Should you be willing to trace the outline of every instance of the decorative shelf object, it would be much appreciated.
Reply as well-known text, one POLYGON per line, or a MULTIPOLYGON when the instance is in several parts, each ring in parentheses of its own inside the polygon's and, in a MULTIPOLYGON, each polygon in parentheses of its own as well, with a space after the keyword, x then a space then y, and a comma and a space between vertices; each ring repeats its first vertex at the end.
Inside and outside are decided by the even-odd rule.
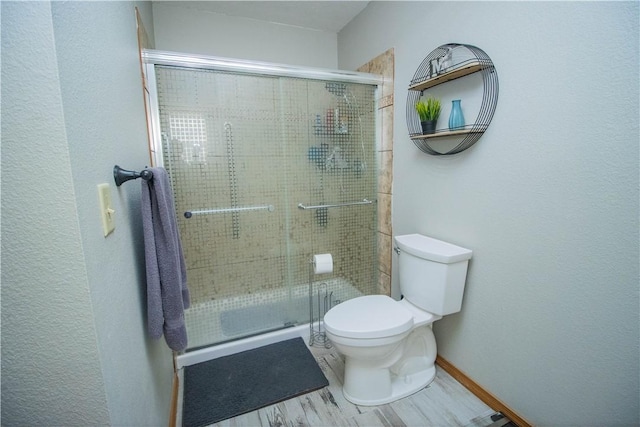
POLYGON ((451 43, 440 46, 431 52, 423 61, 416 71, 408 89, 407 106, 407 124, 410 137, 416 146, 424 152, 433 155, 449 155, 456 154, 469 148, 481 137, 488 127, 493 117, 496 108, 498 96, 498 77, 493 63, 487 54, 475 46, 464 44, 451 43), (415 106, 425 90, 476 73, 481 73, 483 85, 483 91, 482 102, 477 116, 474 122, 458 130, 440 129, 433 134, 422 134, 422 129, 415 106), (460 140, 453 148, 445 152, 437 151, 432 145, 438 138, 459 138, 460 140))
POLYGON ((473 61, 465 65, 439 75, 409 86, 409 90, 422 91, 429 88, 464 76, 475 73, 481 70, 482 66, 478 61, 473 61))
POLYGON ((445 129, 436 131, 436 133, 430 134, 424 134, 413 136, 412 135, 412 139, 423 139, 438 138, 454 136, 467 135, 473 133, 483 133, 486 129, 486 127, 481 127, 477 129, 470 127, 464 129, 458 129, 453 131, 445 129))

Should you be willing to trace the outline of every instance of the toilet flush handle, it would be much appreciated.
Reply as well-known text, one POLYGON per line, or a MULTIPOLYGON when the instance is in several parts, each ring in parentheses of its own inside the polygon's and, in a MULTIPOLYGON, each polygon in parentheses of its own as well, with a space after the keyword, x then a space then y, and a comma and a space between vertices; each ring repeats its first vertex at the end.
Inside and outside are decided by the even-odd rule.
POLYGON ((400 247, 395 246, 394 249, 395 253, 396 252, 399 256, 401 252, 399 248, 400 247))

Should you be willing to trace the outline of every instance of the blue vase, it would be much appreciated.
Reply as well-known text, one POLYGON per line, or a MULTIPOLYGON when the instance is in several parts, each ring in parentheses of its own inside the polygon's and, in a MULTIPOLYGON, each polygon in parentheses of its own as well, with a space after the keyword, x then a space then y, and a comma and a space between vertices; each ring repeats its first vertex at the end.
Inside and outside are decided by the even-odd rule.
POLYGON ((449 130, 458 130, 463 129, 465 124, 464 122, 464 118, 461 107, 461 100, 452 100, 452 107, 449 119, 449 130))

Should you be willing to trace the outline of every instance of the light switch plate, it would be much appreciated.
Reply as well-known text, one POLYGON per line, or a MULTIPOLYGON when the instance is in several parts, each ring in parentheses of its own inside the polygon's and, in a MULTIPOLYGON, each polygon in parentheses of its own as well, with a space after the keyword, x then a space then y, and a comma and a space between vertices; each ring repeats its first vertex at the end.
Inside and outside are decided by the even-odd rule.
POLYGON ((105 237, 115 230, 115 212, 112 207, 111 198, 110 187, 108 183, 103 183, 98 185, 98 191, 102 224, 103 228, 103 232, 105 237))

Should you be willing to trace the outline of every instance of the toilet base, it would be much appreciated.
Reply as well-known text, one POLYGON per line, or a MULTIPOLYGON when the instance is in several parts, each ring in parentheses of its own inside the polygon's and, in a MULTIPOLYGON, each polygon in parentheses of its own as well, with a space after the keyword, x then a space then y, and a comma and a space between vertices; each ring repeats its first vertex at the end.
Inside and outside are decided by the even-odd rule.
POLYGON ((431 367, 416 373, 400 376, 391 375, 391 390, 389 396, 371 399, 365 399, 350 395, 343 387, 343 394, 346 399, 352 403, 363 406, 375 406, 389 403, 408 396, 421 390, 432 382, 436 375, 436 371, 435 364, 431 367))
POLYGON ((355 351, 360 349, 369 350, 371 347, 346 347, 335 342, 337 350, 345 354, 345 366, 343 388, 343 394, 348 401, 362 406, 374 406, 392 402, 417 392, 432 382, 436 375, 435 362, 437 351, 436 341, 430 323, 414 329, 393 352, 382 358, 369 358, 363 357, 372 353, 355 351))

